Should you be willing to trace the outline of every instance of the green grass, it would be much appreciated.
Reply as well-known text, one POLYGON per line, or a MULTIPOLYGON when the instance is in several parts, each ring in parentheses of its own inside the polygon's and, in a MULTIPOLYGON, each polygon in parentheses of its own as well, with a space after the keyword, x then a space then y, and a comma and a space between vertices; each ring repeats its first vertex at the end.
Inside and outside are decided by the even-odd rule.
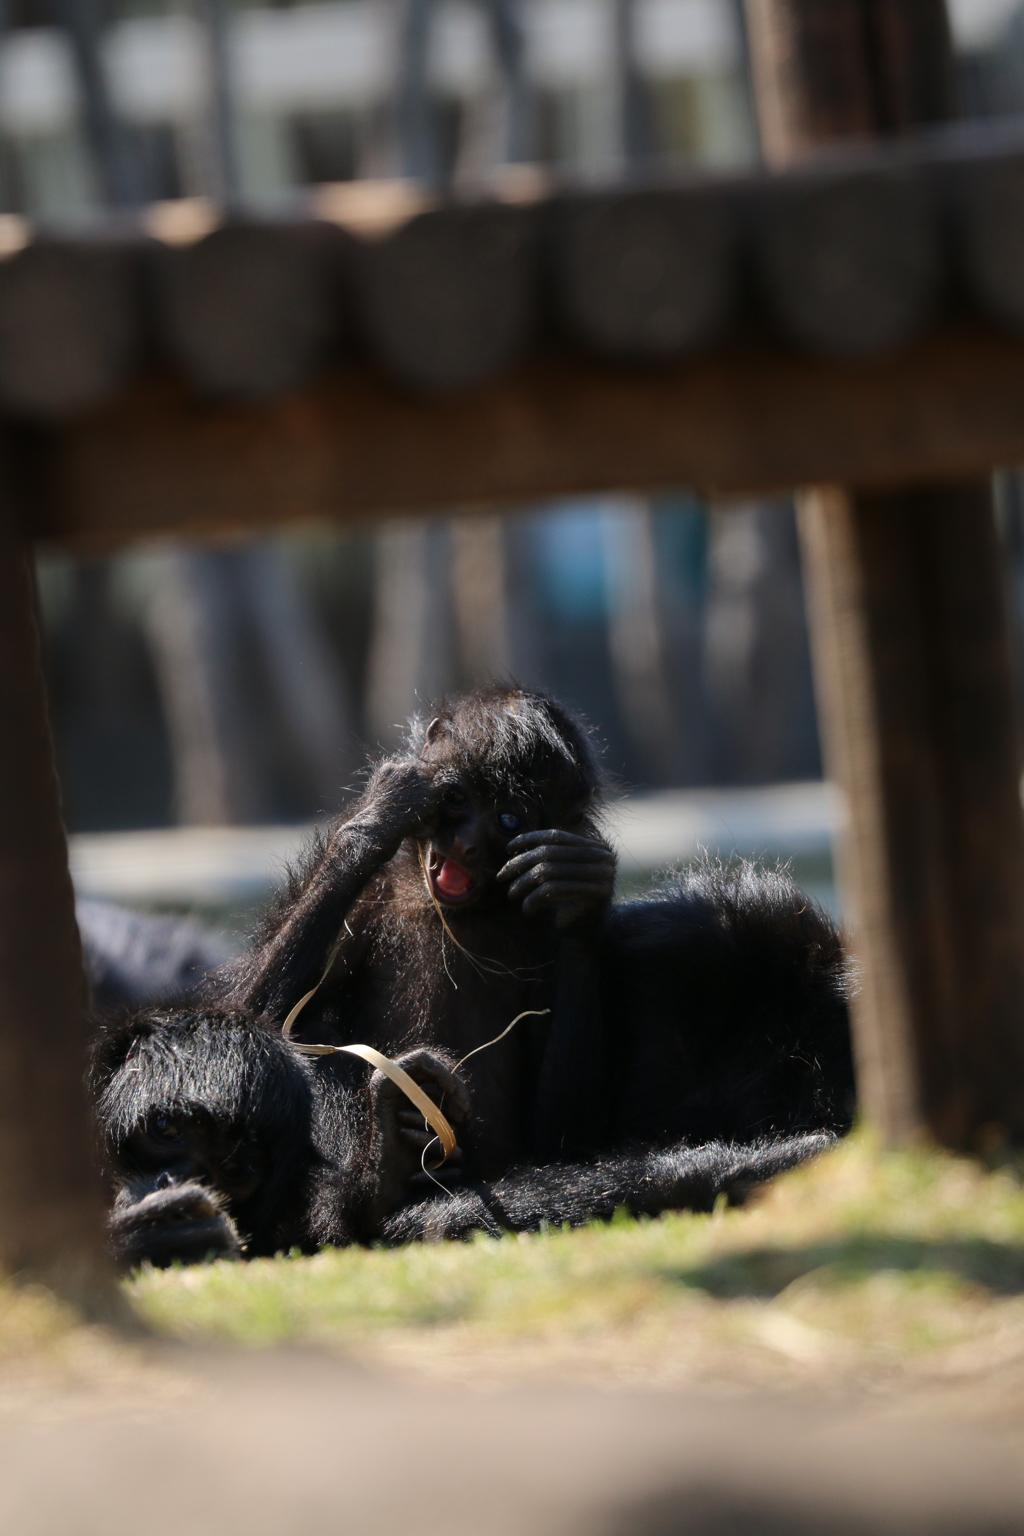
POLYGON ((264 1345, 286 1342, 326 1344, 432 1368, 471 1370, 487 1362, 502 1371, 531 1372, 565 1368, 652 1375, 846 1367, 855 1371, 913 1369, 970 1357, 989 1340, 1024 1354, 1024 1191, 1010 1174, 987 1172, 967 1161, 925 1151, 882 1155, 858 1135, 812 1166, 787 1175, 751 1208, 705 1216, 674 1214, 652 1221, 625 1218, 583 1229, 399 1249, 329 1251, 316 1256, 141 1273, 127 1284, 136 1307, 157 1331, 180 1338, 264 1345))
MULTIPOLYGON (((986 1379, 1000 1366, 1024 1376, 1024 1190, 1013 1176, 935 1152, 880 1153, 860 1134, 814 1164, 784 1177, 748 1209, 638 1221, 621 1216, 608 1225, 456 1244, 328 1251, 317 1256, 141 1272, 123 1283, 127 1296, 158 1336, 256 1347, 284 1343, 324 1346, 421 1370, 503 1378, 555 1372, 644 1381, 704 1378, 748 1381, 925 1380, 986 1379)), ((139 1375, 137 1347, 78 1323, 72 1312, 39 1287, 0 1285, 0 1380, 43 1374, 53 1382, 139 1375)))

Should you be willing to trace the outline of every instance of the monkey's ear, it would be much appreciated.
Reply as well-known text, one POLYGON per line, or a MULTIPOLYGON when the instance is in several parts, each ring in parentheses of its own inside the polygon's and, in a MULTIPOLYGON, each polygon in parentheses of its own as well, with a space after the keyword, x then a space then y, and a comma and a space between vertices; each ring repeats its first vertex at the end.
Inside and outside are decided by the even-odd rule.
POLYGON ((431 745, 439 733, 441 725, 441 717, 436 717, 431 720, 426 729, 424 736, 424 746, 431 745))

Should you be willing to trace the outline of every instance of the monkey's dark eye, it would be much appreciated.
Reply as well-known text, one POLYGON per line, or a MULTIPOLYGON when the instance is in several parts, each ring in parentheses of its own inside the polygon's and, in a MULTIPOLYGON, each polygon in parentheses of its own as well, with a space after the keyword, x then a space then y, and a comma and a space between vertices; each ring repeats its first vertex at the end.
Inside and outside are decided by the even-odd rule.
POLYGON ((134 1155, 147 1163, 154 1163, 158 1166, 167 1166, 178 1163, 189 1155, 189 1150, 186 1135, 180 1123, 170 1115, 158 1114, 150 1117, 132 1133, 131 1140, 134 1155))
POLYGON ((516 814, 511 812, 499 813, 498 820, 499 824, 503 831, 511 835, 519 830, 522 825, 522 818, 516 814))
POLYGON ((445 789, 443 799, 445 806, 455 808, 465 805, 467 801, 467 797, 464 791, 454 784, 445 789))

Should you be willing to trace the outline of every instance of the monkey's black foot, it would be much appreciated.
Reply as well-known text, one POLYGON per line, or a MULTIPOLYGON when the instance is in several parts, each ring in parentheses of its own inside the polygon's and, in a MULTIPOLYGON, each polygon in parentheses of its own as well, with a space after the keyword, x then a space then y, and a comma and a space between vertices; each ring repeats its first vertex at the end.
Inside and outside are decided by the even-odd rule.
POLYGON ((111 1248, 119 1266, 131 1269, 147 1262, 157 1267, 166 1267, 175 1262, 187 1264, 222 1258, 238 1258, 241 1253, 240 1239, 233 1222, 221 1207, 216 1194, 199 1184, 189 1182, 153 1190, 133 1202, 114 1209, 109 1224, 111 1248))

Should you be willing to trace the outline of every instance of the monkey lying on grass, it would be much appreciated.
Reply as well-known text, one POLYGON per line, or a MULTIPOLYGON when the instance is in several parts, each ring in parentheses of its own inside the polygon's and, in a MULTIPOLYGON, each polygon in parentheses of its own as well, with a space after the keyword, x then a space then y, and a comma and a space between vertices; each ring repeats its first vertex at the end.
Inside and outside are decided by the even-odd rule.
MULTIPOLYGON (((835 1138, 829 1131, 761 1138, 748 1144, 717 1142, 620 1152, 584 1163, 553 1162, 422 1199, 421 1153, 408 1135, 397 1089, 378 1071, 362 1092, 327 1079, 275 1032, 239 1014, 178 1010, 138 1015, 104 1031, 95 1054, 94 1077, 106 1165, 116 1193, 109 1227, 115 1254, 123 1264, 188 1262, 364 1242, 465 1237, 474 1231, 535 1230, 546 1224, 578 1224, 610 1217, 617 1208, 653 1215, 671 1209, 710 1211, 720 1195, 739 1204, 753 1187, 825 1149, 835 1138)), ((465 1088, 436 1054, 422 1049, 398 1059, 457 1122, 464 1117, 465 1088)))
POLYGON ((814 1153, 849 1125, 853 1094, 842 952, 833 924, 782 873, 704 865, 632 902, 613 904, 614 857, 597 830, 603 783, 589 732, 554 700, 513 688, 490 688, 444 704, 428 724, 414 723, 407 755, 380 763, 350 813, 315 842, 248 952, 219 975, 203 1008, 137 1016, 99 1031, 94 1072, 100 1127, 117 1192, 114 1239, 125 1260, 197 1257, 208 1252, 248 1251, 534 1227, 545 1221, 583 1222, 614 1210, 706 1209, 814 1153), (433 1133, 388 1079, 347 1054, 304 1059, 282 1032, 301 1045, 365 1044, 400 1062, 458 1125, 459 1154, 431 1170, 433 1133))

